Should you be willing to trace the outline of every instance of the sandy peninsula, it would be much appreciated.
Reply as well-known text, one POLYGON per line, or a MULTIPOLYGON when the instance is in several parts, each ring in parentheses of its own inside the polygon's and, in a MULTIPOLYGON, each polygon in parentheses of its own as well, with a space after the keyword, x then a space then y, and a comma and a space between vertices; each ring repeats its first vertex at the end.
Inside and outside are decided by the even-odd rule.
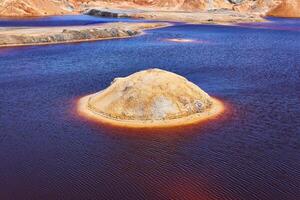
MULTIPOLYGON (((282 3, 287 1, 289 6, 287 10, 292 8, 291 0, 222 0, 211 0, 207 1, 201 0, 196 0, 192 1, 186 0, 171 1, 167 0, 149 1, 140 0, 134 1, 108 1, 88 1, 81 5, 80 10, 81 13, 85 13, 96 16, 125 17, 140 18, 153 20, 192 23, 195 24, 226 24, 260 22, 267 21, 264 17, 274 9, 278 7, 282 3)), ((280 16, 284 17, 284 13, 280 16)))
POLYGON ((224 110, 224 106, 222 102, 210 96, 196 85, 192 83, 183 77, 171 72, 158 69, 150 69, 135 73, 127 77, 121 78, 116 78, 109 87, 99 92, 79 98, 77 107, 79 115, 97 122, 121 127, 142 128, 154 128, 181 126, 191 124, 195 124, 215 117, 221 114, 224 110))
POLYGON ((14 27, 0 28, 0 47, 15 46, 37 45, 52 44, 60 43, 79 42, 101 40, 117 38, 125 38, 134 36, 140 34, 144 30, 164 27, 170 25, 167 23, 107 23, 109 24, 104 24, 85 26, 77 26, 55 27, 14 27))
POLYGON ((154 10, 149 8, 141 9, 128 10, 122 9, 109 9, 102 7, 96 7, 88 10, 83 13, 94 16, 104 17, 102 16, 115 17, 124 17, 140 19, 154 20, 161 21, 180 22, 198 24, 230 24, 234 23, 255 22, 259 22, 266 21, 260 14, 256 13, 246 13, 237 12, 233 10, 225 9, 208 10, 200 11, 188 11, 156 9, 154 10))

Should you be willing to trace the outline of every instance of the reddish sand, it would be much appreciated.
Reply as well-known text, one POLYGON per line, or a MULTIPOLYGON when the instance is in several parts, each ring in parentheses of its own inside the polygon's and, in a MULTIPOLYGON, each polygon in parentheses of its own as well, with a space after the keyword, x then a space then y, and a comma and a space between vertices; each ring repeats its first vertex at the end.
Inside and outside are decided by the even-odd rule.
POLYGON ((26 16, 30 17, 35 16, 56 15, 72 14, 77 6, 76 0, 63 1, 49 0, 3 0, 1 1, 0 2, 0 16, 16 17, 19 16, 26 16))
POLYGON ((300 18, 300 0, 285 0, 274 9, 269 12, 268 11, 268 16, 281 17, 298 18, 300 18))

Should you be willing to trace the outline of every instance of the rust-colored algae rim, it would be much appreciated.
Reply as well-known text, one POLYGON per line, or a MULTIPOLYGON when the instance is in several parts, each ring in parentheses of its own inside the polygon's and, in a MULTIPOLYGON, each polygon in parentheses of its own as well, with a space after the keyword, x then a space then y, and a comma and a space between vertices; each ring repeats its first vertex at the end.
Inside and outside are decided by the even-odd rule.
POLYGON ((77 102, 77 112, 80 116, 101 124, 124 128, 169 128, 175 127, 192 125, 201 124, 201 123, 215 118, 225 112, 226 108, 225 104, 223 102, 216 98, 211 97, 213 104, 213 106, 204 113, 199 113, 184 117, 180 118, 160 121, 161 120, 120 120, 106 117, 98 114, 92 111, 87 107, 89 98, 94 94, 90 94, 81 98, 77 102))

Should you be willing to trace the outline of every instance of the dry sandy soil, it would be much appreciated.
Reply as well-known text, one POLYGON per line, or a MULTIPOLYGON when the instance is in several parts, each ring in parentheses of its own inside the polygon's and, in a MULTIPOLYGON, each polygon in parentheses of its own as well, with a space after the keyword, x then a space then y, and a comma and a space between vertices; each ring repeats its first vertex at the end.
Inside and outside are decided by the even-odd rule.
POLYGON ((57 15, 62 15, 67 14, 74 13, 74 8, 75 8, 77 4, 74 4, 74 1, 54 0, 0 0, 0 16, 15 17, 25 16, 29 17, 36 16, 57 15))
POLYGON ((272 10, 268 13, 269 16, 280 17, 287 17, 300 18, 300 0, 285 0, 284 2, 279 5, 279 6, 272 10))
POLYGON ((59 27, 51 27, 29 28, 18 28, 12 27, 4 28, 0 28, 0 47, 7 46, 15 46, 36 45, 51 44, 60 43, 75 42, 90 41, 107 39, 118 38, 122 38, 134 36, 142 32, 143 30, 148 29, 158 28, 170 25, 166 23, 110 23, 109 24, 93 25, 89 26, 59 27))
POLYGON ((163 70, 157 69, 150 69, 134 73, 128 77, 120 78, 116 78, 109 87, 97 93, 83 97, 79 100, 78 107, 79 114, 83 116, 103 123, 107 123, 118 126, 135 127, 160 127, 179 126, 194 123, 198 123, 204 120, 210 119, 222 113, 224 109, 223 103, 211 97, 196 85, 190 82, 182 76, 163 70))
POLYGON ((38 16, 53 15, 76 14, 84 12, 87 10, 92 8, 113 10, 117 9, 125 10, 130 13, 130 16, 151 19, 177 21, 197 23, 213 22, 222 23, 262 21, 261 15, 262 17, 268 13, 273 16, 290 17, 299 17, 299 0, 208 0, 137 0, 133 1, 125 0, 56 0, 0 0, 0 16, 18 17, 23 16, 38 16))
POLYGON ((248 13, 241 13, 235 12, 231 10, 213 10, 211 11, 193 12, 170 11, 145 11, 139 13, 129 14, 131 16, 135 18, 142 18, 154 20, 158 20, 178 22, 185 22, 199 24, 207 24, 205 23, 214 24, 228 24, 246 22, 255 22, 266 21, 260 15, 248 13))

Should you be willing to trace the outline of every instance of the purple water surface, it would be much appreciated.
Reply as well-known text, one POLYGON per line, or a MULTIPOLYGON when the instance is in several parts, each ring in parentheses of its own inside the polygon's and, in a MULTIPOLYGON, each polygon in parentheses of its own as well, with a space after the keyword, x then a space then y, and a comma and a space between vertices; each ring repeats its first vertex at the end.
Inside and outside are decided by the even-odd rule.
MULTIPOLYGON (((0 199, 20 199, 24 200, 45 199, 189 199, 260 200, 300 200, 300 92, 300 33, 296 30, 261 29, 251 26, 177 25, 169 28, 148 31, 143 35, 135 38, 73 44, 23 47, 19 48, 0 48, 0 199), (147 131, 141 130, 131 131, 120 129, 114 129, 95 124, 78 116, 75 111, 77 99, 84 95, 96 92, 108 86, 115 77, 126 76, 134 72, 152 67, 162 68, 182 75, 201 87, 211 95, 220 98, 231 107, 226 113, 218 119, 201 125, 182 129, 158 130, 147 131), (164 42, 169 38, 178 38, 208 41, 207 43, 180 43, 164 42)), ((285 26, 289 20, 277 20, 277 24, 285 26)), ((300 27, 300 21, 296 20, 297 24, 292 26, 300 27)))
POLYGON ((35 27, 52 26, 65 26, 86 25, 97 24, 101 23, 116 22, 134 22, 141 21, 141 20, 125 18, 103 18, 86 15, 68 15, 64 16, 53 16, 39 17, 35 17, 27 18, 29 17, 21 18, 0 18, 0 27, 26 27, 31 26, 35 27))

